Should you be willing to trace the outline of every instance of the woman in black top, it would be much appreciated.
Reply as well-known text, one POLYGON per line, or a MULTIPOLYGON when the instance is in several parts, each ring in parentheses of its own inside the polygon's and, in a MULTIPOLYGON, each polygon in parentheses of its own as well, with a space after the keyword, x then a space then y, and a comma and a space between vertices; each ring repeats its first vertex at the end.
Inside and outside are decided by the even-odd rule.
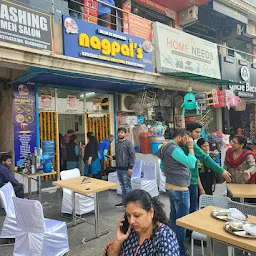
POLYGON ((85 166, 84 170, 84 174, 85 176, 89 176, 91 173, 94 178, 102 179, 101 178, 101 169, 100 160, 98 156, 99 146, 99 144, 97 138, 94 136, 93 136, 91 132, 88 132, 87 135, 88 142, 85 148, 84 159, 85 166))

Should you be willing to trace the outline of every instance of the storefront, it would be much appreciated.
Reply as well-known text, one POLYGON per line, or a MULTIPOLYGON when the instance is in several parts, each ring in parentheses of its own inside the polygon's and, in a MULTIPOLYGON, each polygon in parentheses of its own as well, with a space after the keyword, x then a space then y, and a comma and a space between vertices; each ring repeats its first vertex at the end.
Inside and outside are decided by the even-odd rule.
MULTIPOLYGON (((86 143, 86 135, 89 131, 93 133, 99 141, 107 138, 109 134, 114 134, 116 129, 115 125, 116 113, 116 92, 132 92, 140 90, 147 87, 129 81, 113 79, 108 78, 108 74, 104 74, 100 77, 92 74, 76 74, 66 71, 37 68, 38 67, 30 67, 13 85, 13 92, 14 96, 13 103, 14 141, 15 165, 23 167, 26 162, 29 155, 34 153, 34 148, 42 148, 43 142, 49 140, 54 141, 55 148, 54 169, 59 171, 61 163, 60 148, 60 140, 70 129, 74 131, 78 142, 81 145, 86 143)), ((150 46, 146 44, 144 39, 134 37, 66 16, 63 16, 63 31, 64 53, 67 56, 95 62, 99 65, 110 64, 114 66, 151 72, 153 70, 152 61, 152 50, 150 46)))
POLYGON ((255 64, 243 59, 229 56, 221 56, 221 66, 222 78, 229 80, 234 83, 223 88, 224 89, 233 90, 236 95, 240 97, 240 102, 236 108, 225 109, 223 112, 224 124, 224 128, 227 133, 236 134, 238 130, 242 129, 242 133, 248 137, 252 141, 254 141, 256 137, 255 130, 255 111, 256 89, 255 83, 256 75, 256 69, 255 64))

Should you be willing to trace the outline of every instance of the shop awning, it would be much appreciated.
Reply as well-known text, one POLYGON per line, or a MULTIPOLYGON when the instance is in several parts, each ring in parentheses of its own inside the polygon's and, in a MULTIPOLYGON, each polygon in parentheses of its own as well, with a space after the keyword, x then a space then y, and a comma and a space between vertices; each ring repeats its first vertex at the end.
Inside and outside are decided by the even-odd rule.
POLYGON ((193 81, 195 81, 215 84, 219 84, 220 86, 227 85, 237 84, 238 83, 231 80, 225 80, 213 78, 202 76, 185 72, 171 72, 167 74, 169 75, 169 76, 181 78, 186 79, 193 81))
POLYGON ((126 80, 90 75, 68 72, 58 70, 46 69, 35 67, 29 67, 27 71, 21 76, 16 80, 12 83, 33 83, 39 86, 54 87, 54 88, 63 87, 67 89, 72 89, 76 88, 85 91, 90 91, 110 93, 119 92, 134 92, 139 91, 153 87, 153 85, 144 84, 126 80))

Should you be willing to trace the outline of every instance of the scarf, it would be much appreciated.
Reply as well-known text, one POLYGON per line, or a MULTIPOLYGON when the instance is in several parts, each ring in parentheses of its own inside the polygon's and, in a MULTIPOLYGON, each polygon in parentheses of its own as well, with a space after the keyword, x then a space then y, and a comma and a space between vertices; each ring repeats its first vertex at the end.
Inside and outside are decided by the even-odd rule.
POLYGON ((234 160, 233 153, 234 155, 234 150, 231 148, 229 148, 226 153, 226 163, 227 167, 231 168, 235 168, 235 169, 245 161, 246 161, 246 157, 250 154, 253 154, 253 152, 249 150, 244 150, 236 160, 234 160))

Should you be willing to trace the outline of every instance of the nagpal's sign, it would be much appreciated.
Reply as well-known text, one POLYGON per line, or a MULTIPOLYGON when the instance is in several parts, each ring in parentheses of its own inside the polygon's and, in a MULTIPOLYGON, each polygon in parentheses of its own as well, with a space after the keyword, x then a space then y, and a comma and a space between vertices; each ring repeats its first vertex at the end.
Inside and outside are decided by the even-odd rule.
POLYGON ((103 27, 67 16, 63 16, 64 55, 84 59, 89 59, 105 63, 109 63, 121 66, 133 68, 150 72, 153 70, 152 61, 152 46, 151 42, 138 37, 130 36, 126 34, 103 27))

